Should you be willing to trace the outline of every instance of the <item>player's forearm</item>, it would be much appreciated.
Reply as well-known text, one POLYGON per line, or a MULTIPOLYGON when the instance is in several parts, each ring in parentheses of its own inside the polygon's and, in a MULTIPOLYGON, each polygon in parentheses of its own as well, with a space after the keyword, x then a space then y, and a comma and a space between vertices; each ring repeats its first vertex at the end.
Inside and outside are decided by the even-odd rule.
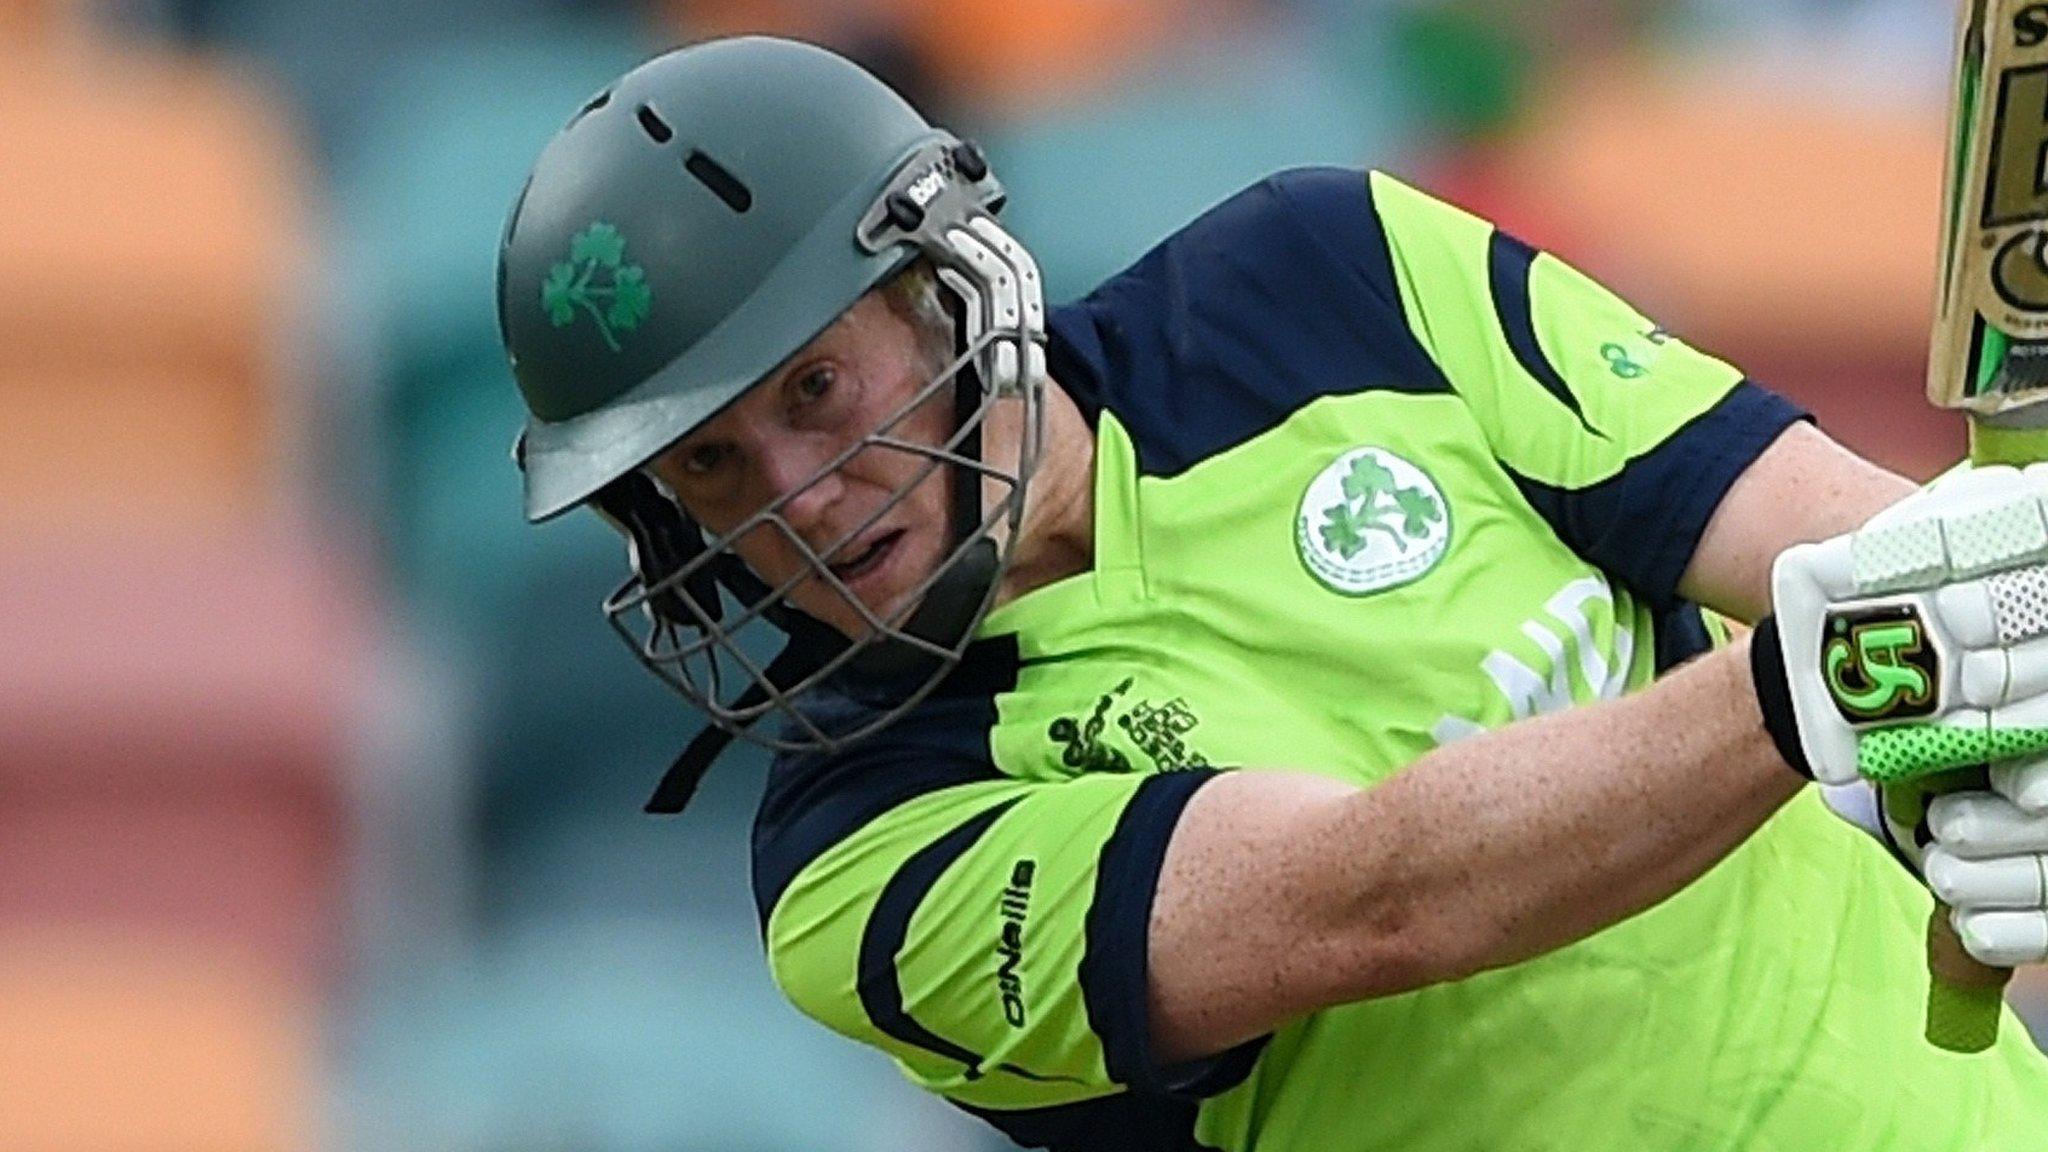
POLYGON ((1390 780, 1366 790, 1328 778, 1286 773, 1233 772, 1206 786, 1188 805, 1168 851, 1150 925, 1151 1020, 1156 1054, 1167 1063, 1222 1051, 1309 1011, 1440 983, 1527 959, 1588 936, 1682 889, 1752 833, 1802 785, 1763 730, 1744 643, 1700 660, 1635 696, 1516 724, 1430 753, 1390 780))
POLYGON ((1698 662, 1634 697, 1523 723, 1431 753, 1392 781, 1346 800, 1347 840, 1374 848, 1351 856, 1360 865, 1350 884, 1363 925, 1402 936, 1392 955, 1411 958, 1413 965, 1361 969, 1355 996, 1381 995, 1526 960, 1593 933, 1677 893, 1750 835, 1802 786, 1762 730, 1744 643, 1698 662))

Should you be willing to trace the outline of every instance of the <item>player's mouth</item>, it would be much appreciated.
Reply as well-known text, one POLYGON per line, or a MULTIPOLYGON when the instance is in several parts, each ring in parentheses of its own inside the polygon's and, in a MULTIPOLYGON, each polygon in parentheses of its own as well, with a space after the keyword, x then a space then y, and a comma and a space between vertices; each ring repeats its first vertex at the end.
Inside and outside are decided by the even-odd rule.
POLYGON ((884 567, 896 551, 905 533, 902 528, 878 537, 854 555, 843 561, 829 565, 830 572, 850 589, 884 567))

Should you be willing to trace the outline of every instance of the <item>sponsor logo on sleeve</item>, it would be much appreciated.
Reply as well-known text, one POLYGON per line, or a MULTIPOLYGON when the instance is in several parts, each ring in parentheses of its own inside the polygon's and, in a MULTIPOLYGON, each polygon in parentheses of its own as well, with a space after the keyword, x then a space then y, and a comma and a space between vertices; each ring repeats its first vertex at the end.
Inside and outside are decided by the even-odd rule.
POLYGON ((1100 697, 1085 720, 1065 716, 1054 720, 1048 728, 1047 737, 1062 747, 1061 762, 1068 767, 1093 772, 1129 772, 1131 768, 1128 758, 1116 748, 1103 744, 1100 738, 1107 725, 1109 711, 1131 688, 1134 680, 1128 678, 1100 697))
POLYGON ((1135 768, 1126 752, 1101 739, 1112 723, 1138 752, 1150 759, 1157 770, 1166 771, 1206 767, 1211 761, 1190 743, 1189 736, 1200 725, 1200 718, 1185 698, 1177 696, 1158 703, 1151 699, 1128 700, 1136 678, 1127 677, 1099 697, 1085 719, 1064 716, 1051 722, 1046 736, 1061 749, 1060 758, 1064 766, 1084 771, 1128 773, 1135 768))
POLYGON ((1648 375, 1661 357, 1663 348, 1672 340, 1671 334, 1660 327, 1653 327, 1646 332, 1628 337, 1624 340, 1602 344, 1599 353, 1612 375, 1625 380, 1636 380, 1648 375))

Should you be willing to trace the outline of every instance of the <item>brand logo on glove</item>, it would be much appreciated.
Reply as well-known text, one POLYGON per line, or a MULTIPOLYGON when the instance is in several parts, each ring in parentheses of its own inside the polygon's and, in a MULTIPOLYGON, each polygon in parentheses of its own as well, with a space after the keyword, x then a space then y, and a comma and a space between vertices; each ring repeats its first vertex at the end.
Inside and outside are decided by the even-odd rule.
POLYGON ((1823 672, 1838 711, 1851 723, 1867 723, 1924 717, 1937 710, 1935 687, 1939 681, 1938 655, 1928 641, 1917 609, 1909 605, 1831 612, 1827 622, 1827 639, 1822 650, 1823 672))

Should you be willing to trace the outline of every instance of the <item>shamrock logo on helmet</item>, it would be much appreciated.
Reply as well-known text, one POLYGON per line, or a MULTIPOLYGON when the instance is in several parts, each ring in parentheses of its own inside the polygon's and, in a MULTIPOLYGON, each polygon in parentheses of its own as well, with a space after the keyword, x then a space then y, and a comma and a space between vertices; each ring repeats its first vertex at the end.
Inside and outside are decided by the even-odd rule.
POLYGON ((634 332, 651 312, 652 294, 641 266, 624 264, 626 240, 615 226, 598 220, 572 239, 569 260, 555 264, 541 288, 541 302, 555 328, 571 326, 581 311, 596 321, 601 338, 613 352, 623 351, 616 334, 634 332))

